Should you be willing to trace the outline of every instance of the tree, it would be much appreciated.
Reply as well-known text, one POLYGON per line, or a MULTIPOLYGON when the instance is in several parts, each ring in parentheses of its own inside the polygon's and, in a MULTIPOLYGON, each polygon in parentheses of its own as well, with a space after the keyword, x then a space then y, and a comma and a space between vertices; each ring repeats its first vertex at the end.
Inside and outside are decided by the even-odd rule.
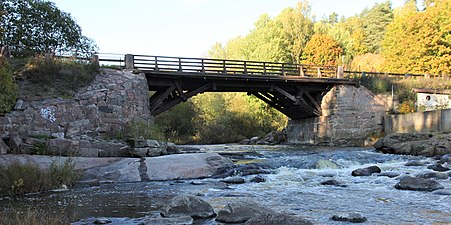
POLYGON ((43 0, 3 0, 0 11, 4 13, 0 22, 0 27, 4 31, 0 37, 0 45, 9 47, 14 56, 28 56, 36 54, 49 53, 76 52, 85 53, 95 51, 97 48, 92 40, 82 35, 82 31, 79 25, 71 18, 70 14, 61 11, 51 2, 43 0))
POLYGON ((288 8, 282 11, 282 13, 275 19, 281 22, 283 27, 282 34, 282 38, 286 44, 284 46, 289 54, 289 58, 292 63, 299 63, 301 60, 302 53, 309 39, 312 37, 314 25, 312 16, 311 15, 311 8, 307 1, 299 1, 296 8, 288 8))
POLYGON ((364 35, 364 42, 367 48, 370 53, 376 53, 376 54, 381 52, 382 41, 384 37, 386 31, 386 27, 393 21, 393 10, 389 1, 384 2, 386 3, 377 4, 370 9, 364 10, 360 16, 363 23, 364 35))
POLYGON ((436 0, 433 5, 420 12, 416 7, 416 1, 409 1, 396 13, 394 21, 388 26, 387 33, 383 43, 384 47, 383 53, 386 59, 384 66, 385 70, 404 73, 421 73, 444 74, 451 74, 451 1, 447 0, 436 0))
POLYGON ((315 34, 307 44, 304 50, 303 57, 303 63, 309 64, 326 65, 338 65, 338 63, 343 51, 338 42, 332 39, 329 35, 325 34, 315 34))

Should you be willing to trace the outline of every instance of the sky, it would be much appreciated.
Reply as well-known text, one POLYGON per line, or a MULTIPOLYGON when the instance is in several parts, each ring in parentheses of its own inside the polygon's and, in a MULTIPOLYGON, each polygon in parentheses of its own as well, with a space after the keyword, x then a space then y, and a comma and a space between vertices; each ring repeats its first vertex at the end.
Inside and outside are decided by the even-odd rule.
MULTIPOLYGON (((225 43, 229 40, 239 35, 246 35, 252 28, 259 16, 265 13, 272 17, 277 16, 284 8, 296 6, 298 0, 128 0, 124 1, 112 0, 52 0, 60 10, 70 13, 81 27, 84 35, 94 40, 98 46, 101 53, 136 54, 185 57, 206 57, 209 49, 216 42, 225 43)), ((334 12, 341 16, 349 17, 359 13, 364 9, 387 0, 309 0, 313 14, 317 20, 334 12)), ((393 7, 400 7, 405 0, 391 0, 393 7)))

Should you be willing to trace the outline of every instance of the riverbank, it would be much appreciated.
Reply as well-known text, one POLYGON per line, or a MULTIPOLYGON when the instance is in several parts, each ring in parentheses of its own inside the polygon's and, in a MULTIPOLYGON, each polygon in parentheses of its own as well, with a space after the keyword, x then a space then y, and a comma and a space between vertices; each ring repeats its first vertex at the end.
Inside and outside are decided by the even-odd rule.
MULTIPOLYGON (((95 218, 106 217, 114 224, 138 224, 143 217, 163 212, 173 197, 184 194, 195 195, 209 203, 217 214, 227 204, 241 200, 251 200, 280 213, 292 214, 318 224, 341 224, 330 219, 336 214, 357 212, 368 219, 367 224, 416 224, 451 223, 449 209, 450 195, 445 195, 451 187, 450 172, 439 172, 426 168, 438 162, 431 157, 383 154, 368 148, 302 148, 279 146, 261 146, 217 145, 203 147, 209 154, 225 152, 233 156, 235 174, 229 174, 234 178, 240 178, 245 182, 240 184, 226 183, 224 177, 165 181, 114 183, 103 182, 96 185, 78 187, 62 193, 44 193, 26 196, 20 199, 1 198, 0 207, 4 210, 13 207, 17 209, 29 207, 41 207, 57 212, 63 211, 76 224, 92 223, 95 218), (400 190, 394 187, 406 176, 415 177, 425 177, 438 183, 445 188, 434 192, 400 190), (352 176, 352 171, 377 165, 382 171, 368 176, 352 176), (244 162, 249 172, 250 166, 258 167, 260 174, 243 173, 239 164, 244 162), (257 176, 263 177, 264 182, 250 182, 257 176), (415 161, 420 163, 407 166, 415 161)), ((194 220, 194 224, 216 224, 213 219, 194 220)))

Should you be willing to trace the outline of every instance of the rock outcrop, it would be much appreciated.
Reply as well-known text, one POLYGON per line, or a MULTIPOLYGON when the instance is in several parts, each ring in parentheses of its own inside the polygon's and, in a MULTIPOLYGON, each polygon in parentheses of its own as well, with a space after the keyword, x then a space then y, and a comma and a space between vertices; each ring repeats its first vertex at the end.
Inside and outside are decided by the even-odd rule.
POLYGON ((19 155, 12 154, 0 155, 0 165, 5 166, 9 166, 14 163, 35 165, 43 169, 49 169, 52 163, 64 164, 69 158, 74 165, 76 170, 84 170, 82 181, 111 182, 134 182, 154 180, 162 181, 184 179, 193 179, 210 177, 218 173, 220 169, 231 165, 231 161, 215 153, 197 153, 193 154, 179 154, 148 158, 143 159, 135 158, 103 157, 105 158, 91 157, 63 157, 19 155))
POLYGON ((451 153, 451 133, 394 133, 387 136, 377 141, 373 146, 379 151, 386 153, 395 154, 412 155, 432 157, 433 156, 449 154, 451 153))

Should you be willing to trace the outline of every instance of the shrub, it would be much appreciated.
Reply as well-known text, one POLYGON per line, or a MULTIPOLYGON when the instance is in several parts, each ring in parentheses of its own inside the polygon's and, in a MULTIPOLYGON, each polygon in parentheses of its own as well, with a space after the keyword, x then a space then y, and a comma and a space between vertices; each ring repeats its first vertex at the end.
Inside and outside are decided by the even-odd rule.
POLYGON ((152 121, 140 120, 134 119, 136 120, 131 120, 126 123, 125 129, 122 135, 121 134, 122 138, 116 138, 119 139, 138 138, 151 139, 162 140, 164 139, 164 135, 162 133, 159 129, 152 121))
POLYGON ((22 195, 26 193, 38 192, 48 190, 54 188, 60 188, 62 184, 64 184, 71 187, 80 176, 79 172, 75 170, 74 164, 72 160, 68 159, 62 165, 52 161, 52 163, 48 171, 41 169, 36 165, 28 164, 22 165, 17 162, 13 163, 8 167, 0 166, 0 180, 2 181, 0 184, 0 195, 11 195, 13 196, 22 195))
POLYGON ((404 114, 411 113, 415 112, 415 105, 413 101, 405 101, 401 103, 398 107, 398 109, 399 113, 404 114))
POLYGON ((13 107, 15 103, 17 96, 17 86, 14 81, 12 69, 10 65, 6 60, 5 58, 1 57, 0 58, 0 111, 0 115, 10 111, 13 107))
POLYGON ((24 78, 32 84, 32 89, 35 89, 33 94, 54 96, 52 95, 66 96, 71 95, 77 89, 86 85, 94 78, 97 73, 99 68, 97 64, 80 61, 73 59, 60 59, 52 57, 37 56, 32 58, 31 58, 25 66, 24 71, 24 78))

